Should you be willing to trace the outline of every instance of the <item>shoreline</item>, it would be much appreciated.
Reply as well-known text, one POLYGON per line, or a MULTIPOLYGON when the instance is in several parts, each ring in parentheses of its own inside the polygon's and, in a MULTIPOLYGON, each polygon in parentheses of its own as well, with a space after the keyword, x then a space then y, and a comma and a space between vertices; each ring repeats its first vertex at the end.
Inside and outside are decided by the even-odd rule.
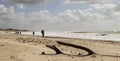
MULTIPOLYGON (((120 37, 119 39, 120 35, 120 34, 108 33, 78 33, 64 32, 45 32, 45 35, 49 37, 57 37, 61 38, 59 37, 66 38, 71 38, 82 39, 95 40, 99 40, 112 41, 120 41, 120 37)), ((21 32, 21 34, 26 35, 32 35, 32 32, 21 32)), ((41 36, 41 32, 35 32, 35 34, 33 35, 37 36, 41 36)))

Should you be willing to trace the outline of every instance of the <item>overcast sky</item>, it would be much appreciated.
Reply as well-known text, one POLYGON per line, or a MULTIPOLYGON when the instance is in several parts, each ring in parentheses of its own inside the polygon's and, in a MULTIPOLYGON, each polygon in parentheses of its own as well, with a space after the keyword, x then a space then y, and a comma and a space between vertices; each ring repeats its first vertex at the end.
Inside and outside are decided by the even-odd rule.
POLYGON ((53 30, 62 31, 72 31, 76 30, 81 31, 109 31, 120 30, 120 0, 0 0, 0 28, 12 28, 25 29, 38 30, 42 29, 49 30, 55 31, 53 30))

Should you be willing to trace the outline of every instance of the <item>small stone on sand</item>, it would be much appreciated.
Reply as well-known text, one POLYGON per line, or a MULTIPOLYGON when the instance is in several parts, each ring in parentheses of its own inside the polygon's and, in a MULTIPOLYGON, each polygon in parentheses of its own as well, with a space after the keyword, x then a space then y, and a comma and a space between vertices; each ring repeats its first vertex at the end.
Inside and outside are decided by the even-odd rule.
POLYGON ((45 55, 45 52, 40 53, 43 55, 45 55))

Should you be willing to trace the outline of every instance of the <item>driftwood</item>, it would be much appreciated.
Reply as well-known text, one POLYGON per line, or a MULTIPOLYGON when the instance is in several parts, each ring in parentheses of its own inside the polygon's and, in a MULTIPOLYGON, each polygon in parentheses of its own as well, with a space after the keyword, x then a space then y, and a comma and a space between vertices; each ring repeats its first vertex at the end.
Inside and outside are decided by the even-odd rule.
POLYGON ((54 46, 50 46, 46 45, 46 47, 53 49, 56 53, 57 54, 63 54, 57 47, 53 45, 54 46))
MULTIPOLYGON (((76 45, 63 42, 57 41, 58 44, 66 46, 72 47, 76 48, 81 49, 87 52, 88 54, 82 56, 86 56, 93 55, 95 53, 93 51, 85 47, 76 45)), ((58 48, 54 45, 51 46, 47 45, 45 46, 47 47, 54 50, 56 53, 57 54, 59 54, 70 55, 70 54, 63 53, 63 52, 58 49, 60 48, 58 48)), ((78 55, 73 55, 76 56, 80 56, 78 55)))
MULTIPOLYGON (((75 48, 84 50, 85 51, 89 53, 85 55, 81 55, 83 56, 87 56, 96 54, 97 55, 105 56, 116 57, 120 57, 120 56, 108 55, 98 54, 94 52, 88 48, 81 46, 73 44, 63 42, 57 41, 58 44, 66 46, 75 48)), ((56 53, 57 54, 50 54, 51 55, 61 54, 66 55, 71 55, 69 54, 63 53, 63 52, 58 49, 60 48, 58 48, 54 45, 51 46, 47 45, 45 46, 47 47, 54 50, 56 53)), ((72 55, 75 56, 81 56, 79 55, 72 55)), ((46 55, 50 55, 48 54, 46 54, 46 55)))
POLYGON ((84 50, 85 51, 89 53, 85 56, 96 54, 93 52, 93 51, 85 47, 81 46, 68 43, 57 41, 58 44, 66 46, 72 47, 84 50))

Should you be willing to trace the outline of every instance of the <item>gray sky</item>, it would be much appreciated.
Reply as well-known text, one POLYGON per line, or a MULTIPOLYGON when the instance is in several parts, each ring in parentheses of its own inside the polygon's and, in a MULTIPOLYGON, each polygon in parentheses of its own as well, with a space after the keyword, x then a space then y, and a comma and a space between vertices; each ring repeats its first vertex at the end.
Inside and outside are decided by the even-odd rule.
POLYGON ((38 30, 42 29, 49 30, 54 30, 61 31, 59 30, 66 31, 72 31, 76 30, 81 31, 109 31, 120 30, 120 0, 0 0, 0 28, 16 28, 25 29, 38 30))

